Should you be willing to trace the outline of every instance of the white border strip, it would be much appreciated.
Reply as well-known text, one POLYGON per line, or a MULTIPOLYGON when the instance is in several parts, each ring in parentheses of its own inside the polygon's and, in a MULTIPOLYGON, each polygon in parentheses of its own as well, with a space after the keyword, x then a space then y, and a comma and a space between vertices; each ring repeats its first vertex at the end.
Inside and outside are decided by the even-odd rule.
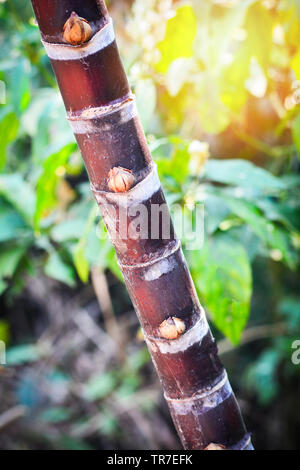
POLYGON ((186 351, 195 344, 201 343, 203 339, 209 331, 209 326, 206 317, 204 309, 200 306, 200 315, 199 319, 195 325, 185 333, 181 335, 178 339, 170 341, 166 340, 155 339, 152 337, 146 337, 146 340, 152 350, 155 351, 157 347, 162 354, 175 354, 186 351))
POLYGON ((78 116, 68 116, 68 120, 75 134, 97 134, 111 130, 112 126, 125 124, 137 116, 138 115, 135 99, 130 99, 125 102, 114 105, 110 108, 109 107, 89 108, 84 111, 78 116))
POLYGON ((111 17, 108 23, 98 32, 95 35, 90 41, 80 46, 74 46, 66 44, 53 44, 42 40, 42 42, 50 59, 64 61, 74 60, 78 60, 86 57, 96 53, 104 49, 109 45, 115 40, 115 36, 113 24, 111 17))

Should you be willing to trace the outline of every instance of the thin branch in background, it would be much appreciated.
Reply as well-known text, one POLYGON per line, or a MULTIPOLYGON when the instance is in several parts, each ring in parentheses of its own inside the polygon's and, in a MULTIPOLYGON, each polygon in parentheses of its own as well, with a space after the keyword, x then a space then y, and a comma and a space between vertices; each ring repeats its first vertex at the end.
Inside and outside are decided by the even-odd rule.
POLYGON ((103 318, 105 325, 106 330, 109 335, 115 342, 118 346, 121 352, 123 350, 124 346, 121 335, 120 328, 116 319, 112 303, 108 285, 107 278, 102 268, 98 266, 99 267, 93 267, 91 271, 91 276, 94 289, 100 308, 103 318))
POLYGON ((233 130, 236 137, 257 151, 266 155, 272 158, 279 158, 288 154, 294 151, 293 145, 285 145, 281 146, 273 147, 266 143, 248 134, 240 128, 234 127, 233 130))
POLYGON ((16 406, 12 408, 11 408, 1 415, 0 416, 0 432, 1 432, 7 427, 14 424, 17 421, 22 418, 26 415, 27 409, 23 406, 16 406))
POLYGON ((283 336, 286 332, 286 323, 279 323, 274 325, 266 325, 256 326, 247 329, 244 333, 241 341, 238 346, 233 346, 229 341, 225 339, 218 344, 219 354, 224 355, 231 352, 236 351, 236 349, 255 341, 260 341, 258 340, 269 338, 283 336))

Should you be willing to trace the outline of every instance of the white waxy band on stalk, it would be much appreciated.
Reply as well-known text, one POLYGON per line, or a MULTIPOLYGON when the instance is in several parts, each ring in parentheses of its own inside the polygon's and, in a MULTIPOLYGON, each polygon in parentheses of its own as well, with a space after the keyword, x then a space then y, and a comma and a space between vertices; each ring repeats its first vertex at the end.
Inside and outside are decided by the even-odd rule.
POLYGON ((200 404, 204 413, 216 407, 222 403, 233 394, 226 372, 224 372, 221 377, 219 382, 214 386, 210 389, 196 395, 192 397, 183 399, 171 399, 167 397, 166 398, 173 411, 178 415, 186 415, 190 414, 194 411, 197 416, 199 413, 199 406, 200 404))
POLYGON ((121 269, 132 270, 146 270, 154 266, 158 263, 160 263, 169 258, 180 250, 181 250, 181 242, 178 240, 173 240, 175 241, 171 241, 169 245, 165 250, 164 254, 152 259, 149 261, 132 265, 121 264, 119 265, 123 268, 121 269))
POLYGON ((248 451, 254 450, 251 440, 251 436, 248 434, 246 434, 244 438, 237 443, 227 448, 229 449, 226 450, 245 450, 243 451, 250 450, 248 451))
POLYGON ((146 176, 143 180, 126 193, 111 193, 99 191, 92 187, 92 190, 98 203, 104 205, 110 202, 117 205, 119 207, 127 209, 134 205, 141 204, 148 200, 156 193, 160 190, 161 186, 157 170, 157 165, 152 163, 150 172, 146 176))
POLYGON ((253 445, 252 444, 251 439, 249 436, 248 440, 245 445, 242 449, 242 450, 249 451, 253 451, 254 449, 253 445))
POLYGON ((94 108, 89 108, 76 115, 68 115, 68 120, 74 133, 78 135, 81 134, 98 134, 109 131, 116 126, 124 124, 136 117, 138 113, 134 96, 132 95, 126 101, 109 106, 94 108))
POLYGON ((162 259, 153 264, 146 268, 144 273, 143 274, 143 279, 148 282, 152 282, 157 280, 161 278, 162 276, 171 272, 177 267, 178 267, 178 262, 171 256, 172 257, 167 257, 162 259))
POLYGON ((151 349, 155 351, 159 350, 161 354, 176 354, 180 352, 184 352, 194 345, 201 343, 203 339, 209 331, 209 326, 205 314, 204 309, 200 306, 200 315, 199 319, 195 325, 183 334, 176 340, 165 340, 155 339, 151 337, 146 337, 146 341, 151 349))
POLYGON ((50 59, 62 61, 66 61, 77 60, 82 59, 98 52, 104 49, 108 46, 115 40, 115 36, 112 19, 110 18, 109 22, 98 32, 92 38, 89 42, 79 46, 75 46, 67 44, 62 44, 50 43, 42 40, 42 42, 50 59))

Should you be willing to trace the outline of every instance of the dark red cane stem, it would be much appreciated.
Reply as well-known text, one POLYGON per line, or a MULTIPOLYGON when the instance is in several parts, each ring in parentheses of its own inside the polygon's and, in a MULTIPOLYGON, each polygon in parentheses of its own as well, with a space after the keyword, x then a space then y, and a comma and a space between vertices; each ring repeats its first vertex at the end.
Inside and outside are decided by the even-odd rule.
POLYGON ((166 399, 179 435, 186 449, 203 449, 212 444, 224 446, 228 449, 252 449, 250 438, 246 431, 239 408, 217 353, 217 348, 198 298, 178 240, 175 234, 155 167, 150 154, 124 70, 122 66, 114 36, 112 24, 103 1, 91 0, 32 0, 44 43, 54 69, 67 110, 68 117, 84 159, 94 193, 114 244, 127 287, 144 331, 146 340, 163 387, 166 399), (64 25, 73 12, 90 23, 93 33, 91 39, 78 47, 67 44, 63 34, 64 25), (137 236, 131 236, 131 230, 139 224, 147 228, 137 236), (153 237, 154 210, 162 211, 153 237), (110 181, 115 174, 116 181, 110 181))

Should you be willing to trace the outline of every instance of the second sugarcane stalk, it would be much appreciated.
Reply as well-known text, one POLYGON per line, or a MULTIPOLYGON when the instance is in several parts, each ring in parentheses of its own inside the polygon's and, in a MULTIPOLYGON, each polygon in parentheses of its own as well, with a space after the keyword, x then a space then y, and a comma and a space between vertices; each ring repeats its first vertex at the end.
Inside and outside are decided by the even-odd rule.
POLYGON ((127 287, 144 332, 145 338, 163 387, 173 420, 184 447, 188 449, 222 450, 226 449, 247 450, 252 449, 250 438, 246 431, 240 411, 223 366, 218 357, 217 347, 210 331, 204 311, 200 304, 178 240, 174 232, 169 212, 160 219, 156 237, 151 237, 152 206, 165 206, 165 200, 154 163, 151 157, 136 109, 136 105, 120 60, 111 20, 103 0, 32 0, 46 50, 50 58, 63 96, 69 119, 84 159, 91 183, 91 187, 115 247, 127 287), (146 209, 149 227, 146 235, 130 237, 128 231, 137 218, 142 208, 146 209), (169 236, 165 238, 165 224, 170 226, 169 236))

